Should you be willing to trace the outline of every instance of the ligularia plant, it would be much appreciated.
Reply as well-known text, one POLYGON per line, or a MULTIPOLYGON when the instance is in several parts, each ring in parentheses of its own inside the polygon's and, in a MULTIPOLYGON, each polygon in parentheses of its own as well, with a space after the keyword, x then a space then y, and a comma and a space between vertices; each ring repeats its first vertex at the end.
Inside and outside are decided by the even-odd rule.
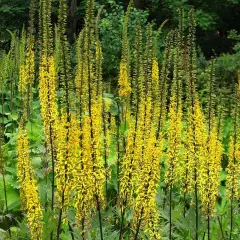
POLYGON ((222 239, 230 238, 235 234, 237 225, 234 215, 239 197, 240 157, 240 75, 236 86, 231 117, 231 130, 228 143, 227 129, 223 132, 221 126, 224 119, 223 108, 217 101, 216 60, 212 58, 205 73, 207 77, 203 85, 208 87, 203 91, 199 91, 197 64, 196 25, 194 10, 190 10, 186 19, 183 9, 179 9, 179 25, 167 33, 162 30, 167 21, 163 21, 157 30, 155 23, 132 22, 137 10, 133 10, 134 0, 130 1, 125 14, 122 18, 122 51, 114 81, 107 81, 103 70, 105 53, 101 37, 102 16, 103 8, 93 0, 86 0, 84 23, 80 28, 75 44, 71 45, 68 40, 69 14, 74 12, 74 0, 70 6, 67 0, 54 1, 50 0, 31 1, 28 27, 19 34, 11 33, 12 40, 8 51, 0 51, 0 89, 1 93, 0 168, 3 190, 3 215, 8 216, 14 207, 9 203, 8 189, 14 178, 9 176, 14 170, 7 160, 16 156, 17 182, 21 203, 21 222, 19 231, 11 227, 11 223, 6 221, 8 231, 4 232, 4 239, 31 239, 35 240, 86 239, 145 239, 158 240, 167 238, 172 239, 204 238, 207 232, 209 240, 219 223, 222 239), (225 203, 230 210, 229 228, 223 229, 229 219, 222 220, 224 213, 219 214, 219 206, 225 203), (186 230, 180 220, 190 224, 186 230), (130 32, 132 23, 135 28, 135 35, 130 32), (37 25, 35 14, 38 8, 39 17, 37 25), (56 21, 54 11, 58 8, 58 16, 56 21), (13 135, 17 133, 16 147, 13 135), (11 158, 5 153, 9 150, 11 158))

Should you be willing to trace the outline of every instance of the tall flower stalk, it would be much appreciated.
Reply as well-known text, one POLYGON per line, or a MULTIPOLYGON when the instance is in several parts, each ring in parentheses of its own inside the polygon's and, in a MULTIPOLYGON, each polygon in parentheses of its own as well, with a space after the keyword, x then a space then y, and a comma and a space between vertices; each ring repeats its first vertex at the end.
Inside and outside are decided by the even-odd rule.
POLYGON ((233 211, 234 207, 233 205, 235 200, 239 198, 239 179, 240 173, 239 169, 240 159, 240 134, 239 130, 240 126, 240 90, 239 92, 240 86, 240 80, 238 79, 239 81, 237 86, 236 84, 235 93, 235 103, 233 108, 232 119, 233 119, 232 126, 232 131, 229 142, 228 159, 228 165, 226 170, 227 172, 227 198, 230 200, 231 204, 230 230, 230 239, 232 239, 233 225, 233 211))
MULTIPOLYGON (((120 64, 120 69, 118 81, 118 94, 121 99, 120 105, 122 109, 118 129, 121 126, 123 126, 126 132, 128 123, 130 129, 127 136, 122 136, 122 134, 118 134, 119 136, 118 142, 122 144, 124 151, 124 155, 121 162, 118 158, 118 172, 122 172, 119 175, 119 196, 121 213, 120 226, 120 232, 119 239, 122 239, 123 234, 124 220, 125 215, 128 204, 128 201, 132 198, 127 194, 132 193, 132 178, 131 180, 132 173, 128 172, 132 170, 133 166, 132 164, 131 155, 133 140, 133 130, 131 129, 133 126, 132 118, 130 116, 130 100, 132 89, 134 83, 131 81, 130 62, 130 49, 128 35, 128 25, 130 12, 133 5, 133 1, 131 0, 129 3, 126 13, 124 17, 122 37, 122 52, 120 64), (129 170, 125 171, 127 164, 129 170)), ((119 149, 120 151, 120 144, 119 149)))
POLYGON ((170 203, 169 217, 170 221, 169 239, 172 239, 172 187, 178 183, 180 163, 181 161, 182 139, 182 88, 183 66, 183 55, 180 36, 180 32, 176 30, 175 37, 175 46, 173 55, 174 61, 173 79, 168 117, 169 121, 168 136, 168 150, 166 158, 166 163, 167 167, 165 173, 165 181, 169 189, 170 203))
MULTIPOLYGON (((133 228, 136 229, 134 239, 138 239, 138 235, 142 229, 146 232, 151 239, 160 239, 160 235, 158 230, 159 226, 159 214, 157 210, 157 206, 156 197, 159 178, 160 166, 160 160, 162 155, 164 138, 158 139, 157 135, 158 123, 158 118, 156 118, 156 113, 159 108, 157 101, 160 93, 156 88, 158 85, 158 73, 159 73, 157 60, 156 47, 152 32, 152 26, 148 24, 147 33, 147 41, 144 54, 143 55, 143 61, 139 61, 140 64, 138 86, 139 86, 138 113, 136 129, 136 136, 133 157, 136 165, 135 170, 136 187, 134 188, 136 197, 134 208, 134 214, 132 222, 133 228)), ((158 36, 159 32, 158 32, 156 37, 158 36)))
MULTIPOLYGON (((51 194, 51 210, 54 211, 55 199, 55 172, 56 150, 56 129, 58 118, 58 110, 56 88, 56 73, 53 55, 53 39, 52 35, 51 14, 51 0, 40 0, 39 24, 40 32, 39 31, 40 53, 39 76, 39 93, 41 108, 41 114, 43 122, 47 152, 50 158, 50 165, 47 161, 47 166, 51 166, 52 173, 51 180, 51 187, 52 185, 51 194)), ((51 240, 53 237, 53 233, 52 231, 50 238, 51 240)))
POLYGON ((56 91, 56 75, 54 65, 54 61, 53 57, 47 57, 43 54, 41 61, 40 69, 39 72, 40 76, 39 85, 39 92, 41 107, 41 114, 42 116, 44 129, 46 146, 47 146, 47 151, 50 155, 52 167, 52 202, 51 206, 52 210, 54 209, 55 181, 55 169, 56 147, 56 128, 58 121, 58 111, 56 91))
POLYGON ((196 229, 196 239, 198 239, 199 223, 199 209, 198 205, 199 201, 199 183, 200 167, 204 159, 206 148, 207 133, 206 131, 205 120, 203 112, 202 112, 196 88, 196 57, 195 35, 195 31, 196 23, 194 17, 194 11, 190 10, 188 18, 189 18, 189 30, 187 42, 187 58, 186 62, 187 76, 187 90, 186 88, 187 96, 187 117, 186 136, 185 145, 186 153, 183 159, 181 170, 181 190, 184 195, 188 193, 194 193, 195 203, 196 229))
POLYGON ((23 122, 21 122, 19 128, 18 138, 17 143, 17 151, 18 157, 17 170, 18 180, 20 187, 20 193, 22 201, 22 209, 26 212, 27 216, 28 224, 30 231, 31 235, 31 239, 36 240, 43 240, 43 216, 42 212, 39 198, 38 193, 38 189, 32 164, 29 154, 29 145, 27 133, 23 126, 23 122))
POLYGON ((105 203, 104 188, 106 177, 106 175, 102 159, 103 159, 103 145, 102 136, 104 135, 103 130, 103 117, 102 74, 102 49, 98 34, 97 21, 94 20, 95 0, 89 0, 87 3, 87 7, 85 19, 85 26, 79 37, 78 72, 78 74, 75 80, 79 96, 78 107, 80 115, 80 155, 81 159, 77 166, 80 170, 77 175, 82 176, 80 181, 76 182, 76 192, 75 205, 77 212, 77 219, 81 222, 82 228, 82 237, 85 238, 85 232, 89 217, 89 211, 96 209, 98 213, 100 234, 100 239, 103 239, 102 216, 101 210, 105 203), (88 184, 86 184, 85 179, 88 179, 88 184), (86 196, 80 196, 84 192, 86 196))
POLYGON ((213 58, 208 69, 209 79, 209 84, 207 116, 208 133, 206 145, 206 150, 205 161, 203 161, 200 167, 199 184, 199 193, 202 206, 202 210, 204 214, 206 214, 208 229, 208 239, 210 239, 210 219, 214 216, 215 210, 215 206, 218 194, 219 179, 220 175, 222 154, 222 145, 219 139, 219 133, 215 113, 215 108, 216 104, 215 97, 215 61, 213 58))

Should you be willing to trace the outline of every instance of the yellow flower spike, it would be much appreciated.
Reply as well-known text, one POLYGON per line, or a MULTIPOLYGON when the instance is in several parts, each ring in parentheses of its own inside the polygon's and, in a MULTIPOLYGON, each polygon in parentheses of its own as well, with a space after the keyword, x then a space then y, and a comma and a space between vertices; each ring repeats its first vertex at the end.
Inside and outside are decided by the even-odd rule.
POLYGON ((61 210, 62 208, 64 213, 68 208, 71 200, 70 196, 75 186, 74 180, 74 167, 80 155, 79 144, 79 123, 75 114, 71 114, 68 118, 67 114, 62 114, 61 118, 59 122, 57 134, 57 153, 56 176, 56 182, 58 194, 58 201, 60 202, 61 210))
POLYGON ((240 133, 239 129, 240 125, 240 91, 238 91, 238 86, 236 86, 235 98, 235 102, 232 117, 233 121, 232 122, 232 131, 229 142, 228 161, 228 165, 226 170, 228 174, 227 175, 227 197, 232 200, 230 201, 237 200, 239 197, 239 189, 240 167, 240 133))
POLYGON ((160 141, 160 145, 157 144, 156 137, 155 129, 153 127, 148 134, 145 141, 146 146, 143 155, 142 162, 142 166, 141 170, 139 174, 139 182, 138 186, 136 190, 137 197, 136 198, 136 202, 134 207, 133 228, 135 229, 139 227, 145 229, 145 231, 149 233, 152 239, 160 239, 160 236, 158 232, 159 227, 158 224, 159 217, 156 206, 156 198, 160 167, 160 160, 162 149, 163 143, 164 142, 160 141))
POLYGON ((157 101, 157 99, 156 99, 159 95, 159 91, 158 93, 159 87, 159 66, 158 61, 155 57, 153 60, 152 67, 152 81, 153 97, 154 101, 157 101))
POLYGON ((82 121, 82 128, 80 138, 81 139, 80 144, 81 147, 80 152, 80 156, 81 156, 75 165, 74 180, 74 186, 75 192, 74 201, 74 205, 76 209, 76 217, 79 222, 85 226, 86 223, 89 219, 91 210, 93 206, 94 200, 94 186, 93 169, 93 165, 91 159, 91 135, 90 118, 88 115, 84 115, 82 121))
POLYGON ((40 74, 39 87, 39 93, 41 108, 41 114, 43 121, 45 137, 45 140, 47 144, 48 150, 49 148, 51 152, 52 151, 54 150, 55 146, 54 140, 56 136, 56 128, 58 120, 58 107, 57 103, 56 82, 56 75, 54 65, 54 61, 53 57, 46 58, 43 54, 42 58, 39 76, 40 74))
POLYGON ((104 193, 105 171, 103 164, 102 151, 102 142, 101 138, 102 134, 102 101, 100 100, 93 100, 92 103, 91 110, 92 140, 92 148, 91 150, 92 152, 93 172, 95 184, 95 193, 101 203, 104 204, 105 200, 104 193))
POLYGON ((104 100, 104 110, 105 112, 109 112, 111 107, 112 103, 111 99, 107 98, 105 99, 104 100))
POLYGON ((72 92, 73 88, 73 80, 71 68, 70 51, 69 43, 67 37, 67 16, 68 6, 66 1, 64 0, 59 0, 58 18, 58 22, 57 45, 58 49, 56 49, 56 54, 58 62, 57 75, 58 79, 60 96, 61 108, 65 108, 65 111, 69 114, 72 109, 74 109, 74 103, 75 103, 72 92))
POLYGON ((201 164, 200 168, 199 181, 199 189, 200 199, 202 203, 202 209, 204 213, 205 213, 207 217, 211 217, 214 215, 216 202, 218 194, 219 180, 221 167, 222 151, 222 145, 218 139, 218 133, 215 125, 211 130, 208 138, 206 151, 205 160, 201 164))
POLYGON ((137 181, 137 172, 136 170, 138 165, 137 164, 135 156, 134 141, 134 127, 133 120, 129 122, 129 126, 128 135, 126 139, 126 147, 125 154, 123 158, 121 166, 120 187, 120 202, 121 210, 123 211, 130 206, 131 206, 133 199, 134 189, 134 185, 137 181), (134 156, 133 154, 134 151, 134 156))
POLYGON ((118 84, 119 86, 119 96, 124 97, 125 97, 129 96, 132 90, 130 84, 130 82, 128 74, 127 64, 123 59, 120 64, 120 71, 118 84))
POLYGON ((182 156, 182 119, 183 115, 182 108, 182 76, 183 66, 181 58, 182 58, 182 51, 180 43, 180 34, 177 30, 174 37, 175 37, 174 42, 175 46, 173 50, 174 70, 173 68, 173 82, 171 88, 170 107, 169 105, 168 121, 169 125, 168 132, 168 149, 166 157, 166 163, 167 167, 165 173, 165 181, 171 192, 173 186, 177 184, 179 179, 180 173, 181 164, 180 164, 182 156))
POLYGON ((27 87, 27 81, 26 70, 25 65, 21 65, 20 67, 19 78, 18 89, 21 95, 24 95, 26 93, 27 87))
POLYGON ((199 184, 198 180, 201 163, 203 163, 205 158, 207 137, 205 124, 204 123, 204 118, 199 102, 195 99, 194 107, 189 109, 188 114, 187 120, 188 124, 186 130, 186 143, 185 141, 186 154, 181 164, 181 168, 184 168, 179 172, 181 172, 181 190, 184 193, 192 193, 194 190, 195 184, 199 184), (183 174, 188 174, 186 175, 182 175, 183 174))
POLYGON ((56 82, 56 75, 54 61, 54 57, 47 57, 44 53, 41 57, 41 62, 39 72, 39 93, 41 109, 41 114, 43 122, 43 125, 47 150, 51 158, 52 166, 52 211, 54 207, 54 191, 55 179, 54 175, 55 169, 54 169, 56 157, 56 140, 58 129, 58 107, 57 103, 56 82))
POLYGON ((33 166, 32 165, 29 154, 29 144, 26 130, 23 130, 20 123, 18 138, 17 143, 17 152, 18 158, 17 169, 18 181, 20 185, 20 192, 21 200, 23 204, 22 207, 26 214, 28 222, 29 229, 31 234, 31 239, 36 240, 42 240, 43 222, 43 216, 39 200, 37 183, 34 176, 33 166))
POLYGON ((173 96, 170 101, 171 101, 169 112, 169 118, 168 139, 168 150, 166 158, 166 162, 167 168, 165 174, 165 181, 166 183, 169 187, 174 185, 178 183, 178 178, 180 174, 180 169, 182 142, 181 144, 182 138, 181 140, 182 128, 182 111, 181 106, 178 106, 178 110, 177 107, 176 96, 173 96))
POLYGON ((123 24, 122 43, 122 53, 120 65, 120 70, 118 82, 119 91, 118 92, 120 97, 126 97, 130 95, 132 90, 131 88, 130 73, 130 51, 128 35, 128 23, 130 11, 133 4, 133 1, 131 0, 128 6, 127 11, 125 15, 123 24))
POLYGON ((239 166, 240 158, 236 158, 235 147, 236 147, 234 143, 234 139, 231 135, 229 142, 228 164, 226 171, 227 171, 227 179, 226 177, 227 185, 227 195, 228 199, 233 199, 237 200, 239 197, 239 182, 240 170, 239 166))

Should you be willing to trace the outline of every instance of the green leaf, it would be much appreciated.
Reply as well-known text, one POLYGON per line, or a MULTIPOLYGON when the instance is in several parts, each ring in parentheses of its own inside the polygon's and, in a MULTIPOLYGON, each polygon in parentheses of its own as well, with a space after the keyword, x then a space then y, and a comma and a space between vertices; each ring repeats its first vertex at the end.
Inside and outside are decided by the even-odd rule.
POLYGON ((33 165, 38 166, 40 167, 42 163, 42 158, 38 156, 36 156, 32 158, 32 161, 33 165))
MULTIPOLYGON (((8 206, 11 206, 11 204, 13 208, 10 210, 14 210, 18 211, 20 208, 20 197, 18 191, 15 189, 7 182, 6 185, 6 190, 7 196, 8 206)), ((3 193, 4 191, 4 187, 3 182, 1 179, 0 184, 0 192, 3 193)), ((5 199, 4 194, 1 194, 0 197, 1 200, 4 201, 5 201, 5 199)), ((6 207, 7 206, 4 206, 4 211, 6 207)), ((2 177, 0 178, 2 179, 2 177)))

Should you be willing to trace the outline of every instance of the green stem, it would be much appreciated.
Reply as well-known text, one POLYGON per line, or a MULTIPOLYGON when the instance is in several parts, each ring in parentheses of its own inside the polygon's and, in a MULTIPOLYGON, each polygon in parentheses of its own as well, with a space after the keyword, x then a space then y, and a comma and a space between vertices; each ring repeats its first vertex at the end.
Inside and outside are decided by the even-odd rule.
POLYGON ((197 183, 195 183, 195 207, 196 221, 196 240, 198 240, 198 224, 199 226, 198 221, 198 194, 197 187, 197 183))
POLYGON ((170 197, 169 202, 170 200, 169 213, 169 240, 172 240, 172 186, 170 186, 170 197))
POLYGON ((229 240, 233 239, 232 238, 233 224, 233 188, 232 190, 231 204, 231 208, 230 213, 231 214, 230 219, 230 235, 229 240))
MULTIPOLYGON (((2 154, 0 161, 1 161, 2 175, 4 188, 4 192, 5 202, 6 211, 7 215, 9 213, 8 208, 7 194, 6 183, 5 175, 4 162, 3 143, 4 145, 4 94, 3 85, 2 88, 2 119, 1 134, 0 138, 2 138, 1 141, 1 147, 0 145, 1 151, 1 156, 2 154)), ((10 228, 10 222, 9 224, 9 228, 8 230, 10 239, 12 239, 12 236, 10 228)))
POLYGON ((119 240, 121 240, 122 239, 123 231, 124 220, 125 212, 126 207, 125 204, 123 204, 124 206, 123 210, 121 212, 121 220, 120 231, 119 240))
POLYGON ((72 240, 76 239, 74 237, 74 235, 73 230, 71 225, 69 221, 68 220, 68 225, 71 236, 72 240))
POLYGON ((210 240, 210 216, 208 214, 208 220, 207 218, 208 226, 208 240, 210 240))
POLYGON ((184 205, 184 210, 183 215, 185 219, 186 215, 186 193, 184 193, 184 201, 183 199, 184 205))

